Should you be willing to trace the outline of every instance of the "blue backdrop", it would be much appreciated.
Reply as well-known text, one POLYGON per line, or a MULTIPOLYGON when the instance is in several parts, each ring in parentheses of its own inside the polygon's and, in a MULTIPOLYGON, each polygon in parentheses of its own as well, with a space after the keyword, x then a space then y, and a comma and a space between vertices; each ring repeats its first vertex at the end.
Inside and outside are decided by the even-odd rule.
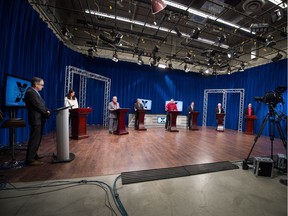
MULTIPOLYGON (((198 124, 202 124, 203 98, 205 89, 228 89, 241 88, 245 89, 245 107, 251 102, 256 110, 258 118, 255 131, 259 130, 262 120, 266 115, 269 107, 265 104, 253 101, 255 96, 263 97, 269 91, 274 90, 278 86, 286 86, 287 80, 287 59, 275 63, 271 63, 230 75, 226 75, 206 77, 193 73, 187 73, 183 71, 165 70, 147 66, 140 66, 135 63, 121 62, 116 63, 108 59, 91 58, 73 51, 68 48, 61 42, 57 38, 39 16, 26 1, 11 0, 9 1, 0 1, 0 22, 2 29, 0 36, 0 94, 0 107, 8 119, 10 110, 3 106, 4 98, 5 77, 6 73, 29 79, 34 76, 42 77, 45 81, 45 87, 41 94, 50 109, 54 109, 63 105, 63 97, 65 73, 65 66, 70 65, 111 78, 111 96, 116 95, 122 108, 128 108, 132 111, 133 104, 138 97, 152 100, 152 109, 149 113, 154 114, 165 113, 164 108, 165 100, 172 98, 183 102, 184 110, 181 114, 186 114, 186 109, 193 99, 200 114, 198 124)), ((87 94, 86 105, 93 108, 93 112, 89 117, 88 124, 102 124, 103 108, 104 82, 89 79, 87 85, 87 94)), ((227 107, 226 128, 237 130, 238 122, 239 94, 228 94, 227 107)), ((222 96, 218 94, 209 94, 207 126, 215 126, 214 110, 218 102, 222 102, 222 96)), ((18 142, 27 141, 29 133, 29 127, 22 129, 17 129, 16 137, 18 142)), ((45 134, 55 130, 55 115, 52 115, 45 125, 45 134)), ((0 129, 0 135, 1 139, 0 146, 8 145, 8 129, 0 129)), ((22 117, 27 123, 27 114, 25 109, 16 109, 17 117, 22 117)), ((277 111, 287 114, 287 106, 278 104, 277 111)), ((78 79, 75 75, 74 86, 78 93, 78 79)), ((263 135, 269 135, 268 125, 264 128, 263 135)), ((287 90, 283 95, 284 101, 287 102, 287 90)), ((282 121, 282 127, 286 132, 286 124, 282 121)))

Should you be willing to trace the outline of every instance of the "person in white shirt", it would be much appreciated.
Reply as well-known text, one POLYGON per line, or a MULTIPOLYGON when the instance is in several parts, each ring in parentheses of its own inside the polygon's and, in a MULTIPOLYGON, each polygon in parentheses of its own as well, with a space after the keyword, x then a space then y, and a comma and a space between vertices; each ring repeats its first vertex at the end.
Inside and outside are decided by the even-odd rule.
POLYGON ((79 108, 78 101, 76 97, 75 96, 75 91, 72 89, 70 90, 69 91, 66 97, 65 96, 64 105, 67 106, 65 107, 70 106, 72 110, 73 109, 79 108))

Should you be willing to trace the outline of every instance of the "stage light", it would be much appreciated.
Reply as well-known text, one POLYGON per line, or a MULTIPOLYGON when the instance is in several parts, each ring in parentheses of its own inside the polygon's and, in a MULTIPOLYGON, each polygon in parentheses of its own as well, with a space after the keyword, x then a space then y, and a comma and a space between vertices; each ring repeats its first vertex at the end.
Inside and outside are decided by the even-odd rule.
POLYGON ((232 73, 230 65, 227 69, 227 74, 230 75, 232 73))
POLYGON ((275 43, 274 38, 272 35, 268 35, 266 39, 265 40, 265 45, 266 47, 270 47, 276 45, 276 41, 275 43))
POLYGON ((208 66, 212 66, 215 62, 211 57, 208 61, 208 66))
POLYGON ((163 10, 166 6, 166 5, 163 0, 151 0, 152 15, 153 14, 155 14, 163 10))
POLYGON ((239 71, 242 72, 245 70, 245 64, 242 62, 240 66, 239 71))
POLYGON ((176 26, 174 29, 178 37, 181 37, 182 35, 182 34, 176 26))
POLYGON ((276 10, 275 10, 271 16, 272 22, 273 23, 281 20, 284 16, 284 14, 283 9, 278 9, 276 10))
POLYGON ((123 37, 123 35, 122 34, 118 32, 115 37, 114 44, 119 45, 121 46, 122 44, 121 45, 121 41, 123 37))
POLYGON ((187 54, 184 60, 185 61, 190 61, 191 57, 191 53, 189 52, 187 52, 187 54))
POLYGON ((190 33, 190 38, 197 39, 198 39, 200 32, 200 28, 196 27, 197 28, 193 28, 191 34, 190 33))
POLYGON ((113 55, 112 59, 114 62, 118 62, 119 61, 118 56, 116 50, 115 53, 113 55))
POLYGON ((161 63, 160 64, 159 62, 158 67, 161 68, 165 69, 166 67, 166 65, 161 63))
POLYGON ((141 56, 138 56, 138 60, 137 64, 139 65, 143 65, 144 63, 141 56))
POLYGON ((66 39, 72 39, 73 37, 72 33, 69 32, 68 28, 64 27, 61 29, 61 32, 64 36, 66 39))
POLYGON ((280 59, 284 56, 282 54, 278 53, 277 54, 277 55, 271 59, 273 62, 278 62, 276 61, 282 60, 280 59))
POLYGON ((184 66, 184 70, 187 74, 190 70, 190 69, 187 65, 186 63, 184 66))
POLYGON ((219 38, 218 36, 218 43, 221 44, 226 41, 227 37, 225 34, 221 34, 219 38))
POLYGON ((172 69, 174 69, 171 61, 168 63, 168 69, 174 70, 172 69))

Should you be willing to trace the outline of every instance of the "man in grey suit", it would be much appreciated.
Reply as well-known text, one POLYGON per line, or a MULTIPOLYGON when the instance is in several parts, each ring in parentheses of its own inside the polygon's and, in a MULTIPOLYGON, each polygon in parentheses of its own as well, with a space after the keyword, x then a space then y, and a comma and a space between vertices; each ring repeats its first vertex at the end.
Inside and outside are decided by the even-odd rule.
POLYGON ((108 107, 109 112, 110 110, 109 119, 109 133, 112 134, 113 134, 114 131, 116 131, 118 122, 117 115, 115 112, 112 111, 119 109, 120 107, 119 103, 117 101, 117 97, 115 96, 114 95, 111 102, 109 102, 108 107))
POLYGON ((41 165, 44 163, 37 160, 41 158, 37 153, 41 142, 44 125, 46 120, 50 115, 50 111, 46 106, 44 101, 39 93, 44 87, 44 80, 34 76, 31 80, 31 86, 27 89, 24 97, 26 106, 28 113, 28 120, 30 127, 30 135, 28 143, 27 151, 26 156, 26 164, 32 166, 41 165))

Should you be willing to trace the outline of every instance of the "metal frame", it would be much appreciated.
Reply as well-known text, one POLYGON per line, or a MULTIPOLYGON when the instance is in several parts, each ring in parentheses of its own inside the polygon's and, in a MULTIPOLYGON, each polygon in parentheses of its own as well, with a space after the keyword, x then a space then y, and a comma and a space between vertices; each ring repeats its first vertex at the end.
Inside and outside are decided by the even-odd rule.
POLYGON ((97 80, 105 82, 104 91, 104 97, 103 118, 103 125, 104 127, 108 127, 108 119, 109 115, 108 106, 110 95, 111 83, 111 79, 98 74, 96 74, 71 66, 66 66, 65 78, 64 97, 67 95, 70 89, 73 89, 73 84, 74 74, 80 75, 79 90, 79 107, 86 107, 86 100, 87 84, 87 80, 88 78, 97 80))
MULTIPOLYGON (((207 117, 208 96, 209 93, 222 93, 222 107, 226 114, 227 95, 227 93, 239 93, 240 95, 239 111, 238 126, 238 131, 242 133, 243 119, 244 105, 244 101, 245 89, 205 89, 204 91, 203 110, 202 127, 206 127, 207 117)), ((226 118, 224 118, 224 129, 225 127, 225 122, 226 118)))

